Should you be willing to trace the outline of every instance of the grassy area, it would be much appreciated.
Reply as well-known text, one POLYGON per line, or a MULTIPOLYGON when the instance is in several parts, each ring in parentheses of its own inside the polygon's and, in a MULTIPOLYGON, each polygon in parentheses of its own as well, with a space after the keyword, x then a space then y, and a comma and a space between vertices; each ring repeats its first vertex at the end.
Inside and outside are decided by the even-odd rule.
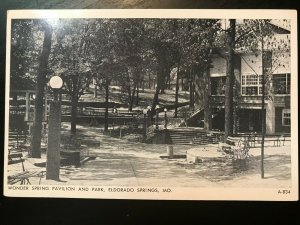
MULTIPOLYGON (((143 108, 152 105, 153 99, 155 93, 155 89, 143 89, 145 90, 140 90, 139 97, 139 103, 138 105, 134 104, 134 107, 139 106, 143 108)), ((127 106, 128 99, 128 95, 124 93, 121 92, 119 87, 115 86, 111 86, 110 88, 109 95, 109 101, 123 104, 127 106)), ((103 90, 98 90, 97 93, 97 98, 94 98, 94 88, 92 85, 89 90, 86 94, 83 95, 81 99, 85 101, 95 101, 104 102, 105 100, 105 91, 103 90)), ((159 97, 159 104, 162 105, 169 105, 174 104, 175 100, 175 90, 165 90, 165 94, 160 94, 159 97)), ((189 93, 186 91, 179 91, 179 95, 178 102, 180 103, 189 101, 189 93)))

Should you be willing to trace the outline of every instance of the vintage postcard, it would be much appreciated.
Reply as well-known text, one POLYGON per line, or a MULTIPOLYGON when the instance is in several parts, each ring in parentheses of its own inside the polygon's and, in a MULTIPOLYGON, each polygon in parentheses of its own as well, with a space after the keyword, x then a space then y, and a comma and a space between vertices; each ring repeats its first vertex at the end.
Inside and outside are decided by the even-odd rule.
POLYGON ((202 10, 102 9, 98 10, 18 10, 8 11, 7 25, 5 150, 4 155, 4 195, 22 197, 100 198, 113 199, 218 200, 254 200, 293 201, 298 200, 298 128, 297 85, 298 81, 297 56, 297 12, 292 10, 202 10))

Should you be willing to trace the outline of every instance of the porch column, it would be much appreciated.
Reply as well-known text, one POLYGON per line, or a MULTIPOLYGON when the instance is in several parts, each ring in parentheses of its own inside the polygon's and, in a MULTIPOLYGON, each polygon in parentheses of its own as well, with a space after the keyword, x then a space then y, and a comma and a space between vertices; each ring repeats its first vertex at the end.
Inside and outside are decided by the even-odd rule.
POLYGON ((28 91, 26 91, 26 106, 25 117, 25 121, 28 121, 29 120, 29 116, 30 104, 30 95, 28 91))
POLYGON ((274 134, 275 132, 275 110, 274 101, 270 100, 269 99, 267 104, 266 111, 266 134, 274 134))
POLYGON ((45 103, 44 108, 45 106, 44 111, 44 120, 47 121, 48 108, 47 103, 47 91, 45 94, 45 103))
POLYGON ((266 109, 266 134, 274 134, 275 132, 275 111, 274 98, 274 94, 272 90, 273 90, 273 80, 271 75, 270 77, 269 75, 267 84, 268 83, 267 89, 268 95, 271 97, 267 100, 266 109))

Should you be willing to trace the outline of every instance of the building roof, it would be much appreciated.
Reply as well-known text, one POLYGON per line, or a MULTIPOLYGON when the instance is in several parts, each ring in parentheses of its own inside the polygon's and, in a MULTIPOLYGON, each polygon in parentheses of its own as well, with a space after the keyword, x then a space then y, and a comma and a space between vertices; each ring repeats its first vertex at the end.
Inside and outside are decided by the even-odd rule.
POLYGON ((290 20, 282 19, 278 20, 280 19, 273 19, 270 21, 270 25, 271 24, 289 32, 291 31, 291 29, 290 20))

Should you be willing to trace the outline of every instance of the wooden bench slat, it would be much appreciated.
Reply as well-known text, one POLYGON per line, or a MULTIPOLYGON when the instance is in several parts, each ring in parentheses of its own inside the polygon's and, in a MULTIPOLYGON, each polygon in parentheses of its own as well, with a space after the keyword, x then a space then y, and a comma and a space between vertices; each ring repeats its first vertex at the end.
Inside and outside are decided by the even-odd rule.
POLYGON ((221 144, 221 150, 228 154, 233 155, 231 156, 235 159, 243 159, 247 158, 249 149, 249 144, 248 140, 243 138, 244 137, 227 137, 227 138, 224 143, 219 143, 219 148, 221 144))
POLYGON ((9 175, 8 178, 10 179, 14 179, 18 177, 26 174, 30 172, 28 171, 22 171, 24 172, 20 172, 18 173, 13 175, 9 175))
POLYGON ((24 173, 20 173, 9 177, 11 178, 9 179, 14 179, 19 178, 23 179, 33 177, 39 177, 42 172, 43 171, 24 171, 24 173))
POLYGON ((21 158, 23 157, 22 153, 11 153, 8 155, 8 159, 21 158))
POLYGON ((39 177, 41 182, 41 178, 44 176, 44 172, 46 171, 36 170, 25 170, 23 162, 24 161, 22 153, 10 153, 8 156, 9 160, 14 161, 12 160, 17 158, 21 160, 22 166, 22 172, 19 172, 8 176, 8 184, 12 185, 17 183, 20 182, 20 184, 25 184, 26 181, 28 185, 29 183, 30 185, 29 178, 34 177, 39 177))

